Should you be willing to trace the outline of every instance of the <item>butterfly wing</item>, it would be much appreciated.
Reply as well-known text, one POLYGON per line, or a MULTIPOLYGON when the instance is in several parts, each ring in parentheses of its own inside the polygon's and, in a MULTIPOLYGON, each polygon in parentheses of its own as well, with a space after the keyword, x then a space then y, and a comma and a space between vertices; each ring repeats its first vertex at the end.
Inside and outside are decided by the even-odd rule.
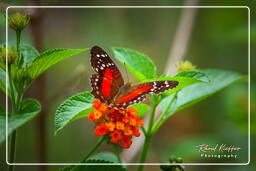
POLYGON ((91 50, 90 52, 91 56, 91 63, 92 67, 97 74, 93 74, 91 77, 92 94, 103 103, 109 104, 111 102, 118 92, 120 87, 124 85, 124 81, 121 74, 119 70, 115 64, 111 59, 107 53, 99 47, 98 46, 94 46, 91 50))
POLYGON ((155 81, 153 82, 149 82, 136 85, 130 87, 124 92, 117 95, 113 104, 112 105, 119 108, 125 108, 133 104, 142 102, 146 98, 146 94, 156 94, 161 93, 165 91, 176 87, 179 83, 180 82, 174 81, 155 81))

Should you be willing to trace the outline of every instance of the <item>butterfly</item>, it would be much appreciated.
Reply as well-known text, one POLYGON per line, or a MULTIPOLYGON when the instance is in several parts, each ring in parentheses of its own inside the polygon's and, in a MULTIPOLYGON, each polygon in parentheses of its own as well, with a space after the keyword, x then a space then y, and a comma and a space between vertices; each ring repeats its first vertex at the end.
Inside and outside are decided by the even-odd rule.
POLYGON ((111 107, 124 109, 133 104, 143 102, 146 98, 146 94, 157 94, 176 87, 180 83, 176 81, 159 81, 147 82, 135 85, 131 85, 130 83, 124 84, 124 80, 119 70, 116 65, 105 51, 97 46, 93 46, 90 51, 91 59, 91 63, 93 70, 97 73, 92 75, 90 79, 91 81, 92 92, 93 96, 101 101, 101 102, 111 106, 111 107))

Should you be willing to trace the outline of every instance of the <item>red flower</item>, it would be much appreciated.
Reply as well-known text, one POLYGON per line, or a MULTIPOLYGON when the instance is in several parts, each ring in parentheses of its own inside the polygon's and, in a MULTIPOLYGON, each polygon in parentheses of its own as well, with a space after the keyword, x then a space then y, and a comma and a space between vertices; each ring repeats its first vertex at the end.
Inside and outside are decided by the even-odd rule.
POLYGON ((137 137, 141 136, 140 135, 140 133, 138 129, 138 128, 135 127, 133 130, 133 135, 137 137))
POLYGON ((131 138, 130 136, 128 136, 124 137, 121 141, 121 146, 124 148, 129 148, 132 143, 131 138))
POLYGON ((97 99, 94 99, 92 107, 97 109, 93 111, 88 115, 88 119, 92 121, 96 124, 96 127, 94 131, 95 135, 100 136, 102 136, 109 135, 110 137, 109 141, 114 144, 116 144, 120 143, 120 145, 124 148, 129 148, 132 143, 132 139, 131 141, 133 135, 139 138, 140 134, 138 127, 143 126, 143 122, 140 118, 140 116, 136 115, 139 112, 134 108, 118 109, 112 108, 107 105, 102 103, 97 99))
POLYGON ((122 134, 121 131, 116 130, 114 131, 110 134, 111 137, 110 141, 115 144, 117 144, 119 140, 123 139, 122 138, 122 134))
POLYGON ((106 134, 108 131, 108 129, 104 123, 100 124, 102 125, 97 126, 95 130, 94 131, 95 135, 99 136, 106 135, 106 134))

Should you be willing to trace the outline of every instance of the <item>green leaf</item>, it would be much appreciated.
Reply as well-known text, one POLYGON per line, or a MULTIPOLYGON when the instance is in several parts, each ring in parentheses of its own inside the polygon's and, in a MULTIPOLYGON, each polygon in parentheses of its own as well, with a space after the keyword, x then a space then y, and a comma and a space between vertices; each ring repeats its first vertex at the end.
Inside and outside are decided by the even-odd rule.
POLYGON ((59 131, 70 122, 83 117, 87 116, 94 108, 90 107, 92 106, 92 102, 94 98, 89 92, 81 92, 83 93, 74 94, 76 95, 70 97, 61 104, 58 108, 55 114, 55 134, 59 131))
POLYGON ((42 53, 38 56, 36 58, 34 61, 27 69, 29 72, 30 77, 32 80, 39 76, 39 75, 52 66, 57 63, 64 59, 77 54, 84 52, 88 50, 88 48, 84 48, 86 49, 51 49, 46 51, 42 53))
POLYGON ((167 95, 174 93, 184 88, 185 87, 189 86, 196 83, 203 82, 192 77, 185 77, 175 76, 173 77, 162 77, 155 79, 143 80, 143 82, 160 81, 164 81, 168 80, 173 81, 177 81, 179 82, 178 86, 163 93, 162 94, 166 96, 167 95))
POLYGON ((125 48, 112 48, 114 52, 115 56, 116 59, 118 60, 127 67, 127 68, 137 79, 142 80, 152 78, 156 76, 156 67, 150 58, 143 54, 133 50, 125 48))
POLYGON ((193 70, 191 71, 183 71, 179 72, 174 76, 179 77, 187 77, 196 78, 194 79, 199 80, 203 82, 210 82, 208 75, 204 72, 202 71, 197 70, 193 70))
MULTIPOLYGON (((8 116, 8 135, 9 135, 15 130, 26 123, 33 118, 40 112, 41 108, 40 103, 33 99, 27 99, 21 102, 21 110, 16 114, 14 114, 10 116, 8 116)), ((4 115, 0 115, 0 143, 1 143, 5 140, 6 136, 6 132, 5 134, 6 128, 6 116, 4 115)))
POLYGON ((6 93, 6 73, 1 67, 0 70, 0 87, 4 93, 5 91, 6 93))
MULTIPOLYGON (((32 45, 24 43, 21 43, 20 48, 21 55, 22 59, 22 67, 25 67, 31 64, 32 64, 32 63, 36 58, 37 57, 39 56, 39 53, 32 45)), ((13 42, 9 42, 8 45, 9 49, 11 47, 15 49, 16 51, 16 42, 12 41, 13 42)), ((1 45, 0 43, 0 47, 6 47, 6 43, 2 43, 1 45)))
POLYGON ((20 47, 21 55, 23 60, 22 63, 22 67, 26 67, 32 64, 33 61, 39 56, 39 52, 32 46, 28 44, 21 44, 21 49, 20 47))
POLYGON ((138 110, 138 114, 137 115, 141 116, 139 117, 144 117, 147 113, 149 110, 149 106, 146 104, 134 104, 130 106, 130 108, 134 108, 138 110))
POLYGON ((215 70, 211 69, 213 70, 208 70, 204 71, 208 76, 211 81, 209 82, 211 83, 200 83, 187 87, 183 89, 178 92, 176 100, 175 99, 171 106, 170 103, 174 97, 176 95, 174 94, 167 97, 161 101, 160 105, 164 112, 159 118, 155 124, 153 128, 153 132, 156 132, 159 127, 171 116, 176 112, 181 110, 195 103, 200 101, 217 92, 228 86, 233 83, 246 79, 246 77, 238 73, 230 71, 222 70, 215 70))
POLYGON ((5 134, 6 130, 6 118, 3 112, 2 114, 1 112, 0 117, 0 145, 6 138, 6 132, 5 134))
POLYGON ((128 171, 123 166, 119 165, 101 165, 99 164, 106 163, 119 163, 118 159, 116 155, 110 152, 102 152, 95 155, 94 155, 85 161, 81 161, 81 163, 99 163, 95 165, 87 165, 73 166, 69 166, 61 169, 61 171, 96 171, 94 170, 101 171, 128 171))
POLYGON ((87 164, 89 159, 89 161, 92 160, 102 160, 114 163, 119 163, 118 157, 114 154, 110 152, 102 152, 98 153, 88 158, 87 162, 87 164))

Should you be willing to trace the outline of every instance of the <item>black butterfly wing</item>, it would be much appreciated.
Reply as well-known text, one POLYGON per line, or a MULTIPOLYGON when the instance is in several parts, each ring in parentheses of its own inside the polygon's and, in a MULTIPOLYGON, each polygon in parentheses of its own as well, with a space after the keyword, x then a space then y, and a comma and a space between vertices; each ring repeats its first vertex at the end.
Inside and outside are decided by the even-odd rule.
POLYGON ((156 94, 161 93, 168 90, 176 87, 177 85, 178 87, 179 82, 175 81, 156 81, 152 82, 149 82, 136 85, 130 87, 125 91, 121 93, 117 94, 117 96, 116 96, 113 104, 111 104, 115 107, 121 108, 125 108, 133 104, 142 102, 146 98, 146 94, 156 94))
POLYGON ((91 77, 92 94, 103 103, 109 104, 111 102, 118 92, 120 87, 124 85, 124 81, 121 74, 119 70, 115 64, 111 59, 107 53, 99 47, 97 46, 93 46, 90 52, 91 56, 91 63, 92 67, 97 74, 93 74, 91 77))

